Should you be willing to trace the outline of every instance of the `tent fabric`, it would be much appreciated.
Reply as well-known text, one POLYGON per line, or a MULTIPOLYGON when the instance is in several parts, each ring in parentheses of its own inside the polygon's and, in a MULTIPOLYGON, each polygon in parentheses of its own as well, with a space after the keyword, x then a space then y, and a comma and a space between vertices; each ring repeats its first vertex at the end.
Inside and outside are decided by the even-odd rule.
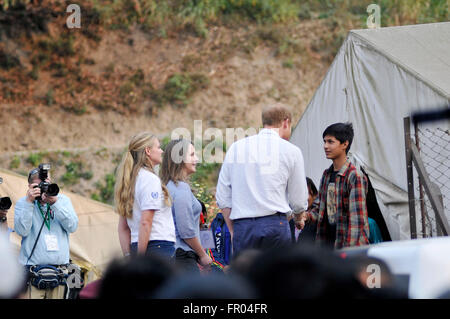
MULTIPOLYGON (((112 206, 107 205, 61 189, 61 192, 70 198, 75 211, 77 213, 79 221, 77 230, 69 236, 70 247, 70 257, 74 262, 87 271, 86 282, 89 282, 101 276, 101 273, 112 259, 121 255, 121 250, 118 237, 117 228, 119 217, 114 211, 112 206)), ((0 169, 0 175, 3 179, 3 183, 0 186, 0 197, 8 196, 12 199, 13 204, 8 213, 8 227, 14 229, 14 205, 20 197, 25 196, 28 185, 27 178, 6 170, 0 169)), ((17 251, 20 251, 21 239, 14 231, 10 236, 10 240, 17 251)))
MULTIPOLYGON (((323 172, 332 163, 324 156, 322 134, 326 127, 337 122, 352 122, 355 133, 349 156, 354 163, 366 171, 373 185, 379 206, 393 240, 406 239, 410 238, 403 118, 417 111, 434 110, 439 107, 450 107, 450 22, 431 24, 350 31, 323 80, 292 133, 291 142, 300 147, 304 155, 306 173, 315 183, 319 183, 323 172)), ((449 122, 445 122, 445 127, 449 127, 449 122)))

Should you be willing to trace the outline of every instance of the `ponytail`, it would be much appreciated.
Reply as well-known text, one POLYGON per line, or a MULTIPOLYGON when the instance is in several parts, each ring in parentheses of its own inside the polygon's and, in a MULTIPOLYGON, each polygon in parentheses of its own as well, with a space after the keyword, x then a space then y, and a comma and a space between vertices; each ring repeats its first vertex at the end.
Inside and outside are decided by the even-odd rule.
POLYGON ((120 164, 117 171, 117 175, 114 193, 114 199, 115 203, 116 211, 119 215, 127 218, 131 218, 132 214, 132 209, 134 202, 134 194, 135 182, 134 184, 135 177, 132 173, 134 164, 133 158, 129 150, 123 155, 123 156, 120 164))

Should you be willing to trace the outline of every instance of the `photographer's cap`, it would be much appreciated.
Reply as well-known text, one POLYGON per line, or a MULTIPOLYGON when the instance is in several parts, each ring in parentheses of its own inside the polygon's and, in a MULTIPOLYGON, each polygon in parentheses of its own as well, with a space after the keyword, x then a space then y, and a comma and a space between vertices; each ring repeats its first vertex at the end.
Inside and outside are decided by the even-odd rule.
POLYGON ((28 177, 28 183, 31 184, 31 182, 34 176, 35 175, 39 174, 39 168, 34 168, 29 172, 28 177))

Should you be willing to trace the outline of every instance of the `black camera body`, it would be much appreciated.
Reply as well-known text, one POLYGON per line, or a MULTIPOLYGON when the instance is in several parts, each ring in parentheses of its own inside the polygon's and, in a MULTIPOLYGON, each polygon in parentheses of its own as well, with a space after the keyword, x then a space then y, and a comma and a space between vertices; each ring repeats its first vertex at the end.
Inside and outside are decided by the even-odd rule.
MULTIPOLYGON (((39 167, 39 178, 41 181, 38 186, 34 186, 40 188, 41 192, 41 194, 45 194, 44 193, 48 196, 57 196, 59 192, 59 188, 57 184, 53 183, 49 183, 45 181, 48 177, 48 172, 50 169, 50 164, 40 164, 39 167)), ((35 198, 40 201, 42 198, 40 197, 35 198)))
MULTIPOLYGON (((0 200, 0 210, 7 210, 12 206, 12 202, 10 198, 11 197, 1 197, 0 200)), ((2 184, 3 180, 0 176, 0 184, 2 184)))
POLYGON ((0 210, 7 210, 12 206, 12 202, 10 198, 11 197, 4 197, 0 198, 0 210))

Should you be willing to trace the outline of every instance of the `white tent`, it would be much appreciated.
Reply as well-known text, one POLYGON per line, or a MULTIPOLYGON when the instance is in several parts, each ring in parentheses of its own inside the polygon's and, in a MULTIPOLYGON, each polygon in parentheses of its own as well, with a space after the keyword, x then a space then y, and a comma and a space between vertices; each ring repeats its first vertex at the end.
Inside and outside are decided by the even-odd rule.
MULTIPOLYGON (((111 206, 95 201, 73 193, 61 190, 61 192, 70 198, 75 211, 77 213, 79 221, 77 230, 69 236, 70 246, 70 256, 72 260, 87 272, 85 279, 88 282, 100 277, 102 272, 112 259, 121 255, 121 251, 117 232, 118 216, 111 206)), ((6 170, 0 169, 0 175, 3 179, 3 183, 0 186, 0 197, 8 196, 12 199, 13 204, 8 213, 8 227, 14 229, 14 205, 21 197, 25 196, 28 185, 27 178, 6 170)), ((18 253, 21 243, 21 237, 13 232, 10 236, 10 240, 18 253)))
MULTIPOLYGON (((375 192, 380 209, 393 240, 408 239, 410 235, 403 118, 417 111, 425 111, 450 106, 450 22, 350 31, 328 71, 294 130, 291 138, 292 142, 301 148, 305 159, 306 174, 318 185, 324 170, 332 164, 324 156, 322 134, 326 127, 337 122, 352 122, 355 132, 355 136, 349 155, 355 164, 364 168, 370 179, 375 192)), ((448 129, 449 122, 442 124, 448 129)))

